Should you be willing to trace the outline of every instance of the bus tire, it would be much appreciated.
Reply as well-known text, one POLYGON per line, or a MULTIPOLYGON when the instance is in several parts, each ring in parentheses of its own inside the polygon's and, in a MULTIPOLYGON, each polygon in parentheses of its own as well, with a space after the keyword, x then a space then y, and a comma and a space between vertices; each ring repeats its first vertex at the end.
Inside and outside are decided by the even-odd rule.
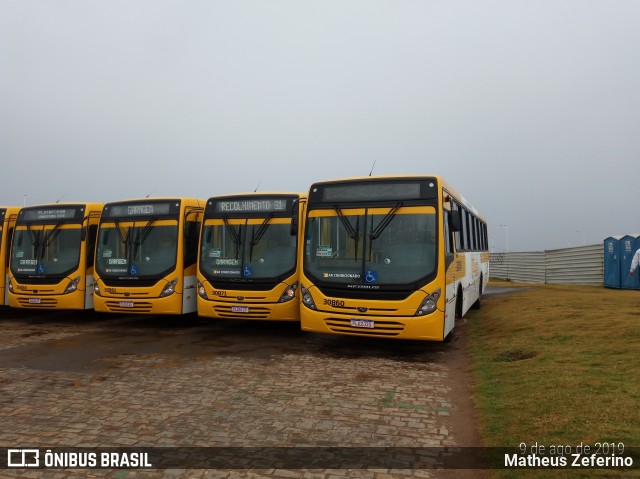
POLYGON ((463 302, 462 289, 459 285, 456 299, 455 314, 455 319, 457 320, 462 318, 463 316, 463 302))
POLYGON ((455 339, 455 329, 452 329, 443 340, 444 343, 451 344, 455 339))
POLYGON ((477 310, 481 308, 482 298, 482 290, 483 280, 482 276, 480 276, 480 280, 478 289, 479 289, 478 295, 478 299, 473 303, 472 308, 477 310))

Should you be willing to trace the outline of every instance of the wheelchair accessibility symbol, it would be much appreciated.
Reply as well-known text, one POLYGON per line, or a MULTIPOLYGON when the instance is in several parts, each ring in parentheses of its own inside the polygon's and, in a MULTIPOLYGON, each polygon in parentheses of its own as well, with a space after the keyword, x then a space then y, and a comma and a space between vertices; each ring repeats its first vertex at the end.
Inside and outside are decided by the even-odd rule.
POLYGON ((378 278, 377 277, 377 271, 369 270, 366 273, 365 277, 365 281, 368 283, 373 283, 377 282, 378 278))
POLYGON ((243 275, 244 277, 248 277, 252 276, 253 272, 253 270, 251 266, 245 266, 243 269, 243 275))
POLYGON ((138 274, 137 267, 136 265, 131 265, 130 270, 130 274, 132 275, 136 275, 138 274))
POLYGON ((44 274, 45 270, 44 266, 41 264, 39 264, 37 270, 38 274, 44 274))

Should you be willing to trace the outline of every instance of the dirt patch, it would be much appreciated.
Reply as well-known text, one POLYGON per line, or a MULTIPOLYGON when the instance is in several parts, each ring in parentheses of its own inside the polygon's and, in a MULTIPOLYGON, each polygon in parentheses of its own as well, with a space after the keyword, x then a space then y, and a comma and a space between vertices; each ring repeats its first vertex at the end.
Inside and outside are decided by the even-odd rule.
MULTIPOLYGON (((449 344, 449 348, 446 354, 446 362, 449 367, 450 387, 449 398, 455 412, 449 417, 451 432, 455 440, 456 446, 465 447, 480 447, 484 446, 478 427, 478 422, 475 404, 473 398, 473 390, 474 382, 470 371, 471 361, 466 352, 466 345, 468 328, 466 319, 457 320, 453 338, 449 344)), ((469 479, 489 479, 491 475, 489 470, 468 470, 445 470, 438 477, 469 479)))
POLYGON ((535 357, 538 353, 534 351, 517 349, 513 350, 506 351, 500 354, 496 357, 496 361, 501 362, 508 362, 519 361, 529 359, 535 357))

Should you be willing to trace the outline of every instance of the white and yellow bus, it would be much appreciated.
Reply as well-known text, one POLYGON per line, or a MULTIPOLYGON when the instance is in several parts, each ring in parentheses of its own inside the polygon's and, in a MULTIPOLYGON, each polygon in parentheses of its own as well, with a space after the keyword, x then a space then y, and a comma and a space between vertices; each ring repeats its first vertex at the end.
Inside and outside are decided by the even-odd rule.
POLYGON ((95 310, 101 312, 152 314, 184 314, 196 311, 196 282, 197 248, 204 204, 204 200, 189 198, 147 198, 115 202, 105 204, 100 222, 96 252, 95 310))
POLYGON ((10 250, 10 244, 15 224, 20 207, 0 207, 0 270, 2 274, 0 277, 0 305, 9 305, 7 285, 9 280, 10 250))
POLYGON ((94 203, 75 203, 57 204, 24 207, 20 209, 16 220, 11 246, 10 276, 7 286, 10 307, 20 308, 59 309, 71 309, 80 310, 93 308, 94 258, 96 233, 103 204, 94 203))
POLYGON ((296 193, 248 193, 210 198, 207 203, 201 236, 198 275, 198 315, 208 317, 242 319, 299 321, 299 265, 298 256, 300 232, 300 218, 303 214, 307 196, 296 193))
POLYGON ((486 222, 471 205, 444 180, 437 176, 379 176, 319 182, 311 186, 308 198, 304 233, 305 243, 301 256, 303 267, 301 275, 301 326, 304 331, 375 337, 443 341, 454 328, 456 318, 464 315, 471 306, 479 307, 483 291, 489 279, 489 259, 486 222))

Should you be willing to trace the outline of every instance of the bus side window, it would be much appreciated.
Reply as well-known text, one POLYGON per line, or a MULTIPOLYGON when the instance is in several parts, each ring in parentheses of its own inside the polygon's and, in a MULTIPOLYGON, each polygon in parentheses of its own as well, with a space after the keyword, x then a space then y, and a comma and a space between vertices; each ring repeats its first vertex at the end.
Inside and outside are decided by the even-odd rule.
POLYGON ((450 227, 449 229, 453 237, 453 241, 455 245, 455 250, 459 251, 463 250, 462 239, 461 225, 462 219, 462 215, 461 210, 458 204, 454 202, 452 206, 452 210, 449 214, 449 219, 451 220, 454 214, 457 218, 458 228, 452 228, 450 222, 450 227))
POLYGON ((94 263, 96 242, 98 226, 94 224, 89 226, 87 239, 86 246, 86 267, 93 267, 94 263))
MULTIPOLYGON (((445 229, 444 234, 445 239, 444 243, 446 255, 454 255, 455 233, 455 228, 452 228, 451 225, 452 213, 448 211, 444 211, 446 212, 444 228, 445 229)), ((458 214, 454 210, 454 214, 458 214)))

